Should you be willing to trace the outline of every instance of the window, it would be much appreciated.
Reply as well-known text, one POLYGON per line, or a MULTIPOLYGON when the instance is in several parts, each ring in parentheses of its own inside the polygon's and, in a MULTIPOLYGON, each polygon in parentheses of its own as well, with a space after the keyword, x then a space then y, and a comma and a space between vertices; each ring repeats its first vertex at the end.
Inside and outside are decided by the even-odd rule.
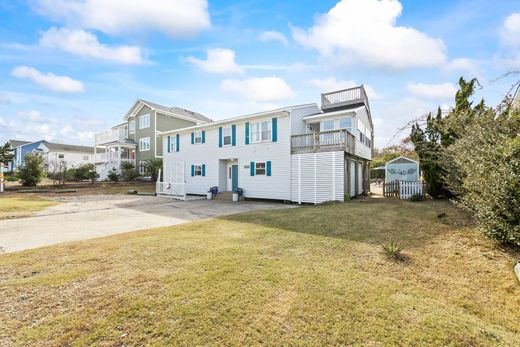
POLYGON ((352 132, 352 118, 341 118, 339 121, 339 128, 342 129, 346 129, 347 131, 352 132))
POLYGON ((264 162, 258 162, 256 163, 255 164, 255 175, 265 175, 266 173, 266 163, 264 162))
POLYGON ((271 121, 261 121, 263 122, 251 123, 251 134, 250 139, 251 137, 251 142, 255 143, 256 142, 264 142, 271 141, 272 139, 271 125, 271 121))
POLYGON ((359 141, 363 143, 365 143, 365 126, 358 118, 358 125, 359 141))
POLYGON ((335 121, 333 120, 326 120, 322 122, 322 131, 334 130, 335 128, 335 121))
POLYGON ((60 159, 64 159, 64 154, 60 153, 59 155, 58 153, 58 158, 60 159))
POLYGON ((84 155, 83 158, 84 161, 88 161, 89 160, 89 156, 88 155, 84 155))
POLYGON ((131 120, 129 123, 129 133, 135 133, 135 120, 131 120))
POLYGON ((149 151, 150 149, 150 137, 145 137, 147 138, 140 138, 139 141, 139 150, 142 151, 149 151))
POLYGON ((229 145, 231 145, 232 141, 232 132, 231 127, 221 129, 223 130, 223 144, 224 146, 229 145))
POLYGON ((142 115, 139 117, 139 121, 140 123, 139 128, 142 129, 150 127, 150 114, 144 114, 146 115, 142 115))
POLYGON ((145 166, 145 161, 139 161, 138 169, 138 173, 141 175, 144 175, 146 171, 145 166))
POLYGON ((194 176, 202 176, 202 165, 194 165, 194 176))
POLYGON ((202 132, 200 131, 196 131, 194 135, 194 143, 197 144, 201 144, 202 142, 202 132))

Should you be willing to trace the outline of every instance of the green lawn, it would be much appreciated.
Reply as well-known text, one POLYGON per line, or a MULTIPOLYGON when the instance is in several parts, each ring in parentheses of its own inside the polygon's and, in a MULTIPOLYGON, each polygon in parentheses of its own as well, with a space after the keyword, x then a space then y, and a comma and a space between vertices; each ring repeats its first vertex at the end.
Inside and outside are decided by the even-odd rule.
POLYGON ((520 341, 520 288, 512 270, 513 262, 520 254, 499 248, 473 231, 465 216, 447 202, 435 201, 416 203, 375 199, 313 207, 248 213, 172 227, 124 234, 0 256, 0 345, 191 345, 348 345, 381 346, 395 345, 514 346, 520 341), (382 255, 380 243, 395 241, 404 247, 408 262, 396 263, 382 255), (447 218, 436 217, 446 211, 447 218))
POLYGON ((29 216, 48 207, 53 206, 59 204, 58 202, 46 200, 36 196, 30 195, 24 196, 0 196, 0 220, 3 219, 29 216))

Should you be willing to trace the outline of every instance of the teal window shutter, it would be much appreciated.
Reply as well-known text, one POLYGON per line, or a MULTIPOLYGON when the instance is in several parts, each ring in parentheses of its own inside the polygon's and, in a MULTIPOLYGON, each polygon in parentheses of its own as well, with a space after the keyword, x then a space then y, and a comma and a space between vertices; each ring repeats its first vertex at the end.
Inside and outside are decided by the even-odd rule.
POLYGON ((191 144, 194 144, 194 132, 192 132, 191 135, 191 144))
POLYGON ((249 144, 249 122, 246 122, 245 125, 245 143, 246 145, 249 144))
POLYGON ((205 131, 202 131, 202 143, 205 143, 205 131))
POLYGON ((179 152, 180 146, 180 135, 178 134, 176 134, 176 151, 179 152))
POLYGON ((223 133, 222 127, 219 127, 219 147, 222 147, 222 131, 223 133))
POLYGON ((205 172, 206 172, 205 168, 206 168, 205 164, 202 164, 202 176, 205 176, 205 172))
POLYGON ((272 142, 277 142, 277 118, 275 117, 273 118, 272 119, 272 142))
POLYGON ((236 146, 236 126, 234 123, 231 127, 232 133, 232 146, 236 146))
POLYGON ((167 140, 167 152, 170 153, 170 149, 171 139, 170 135, 168 135, 167 140))
POLYGON ((193 177, 195 173, 194 165, 192 163, 191 168, 191 176, 193 177))
POLYGON ((250 163, 250 176, 254 176, 255 174, 255 164, 252 160, 250 163))
POLYGON ((271 161, 267 161, 266 164, 266 174, 267 176, 271 176, 271 161))

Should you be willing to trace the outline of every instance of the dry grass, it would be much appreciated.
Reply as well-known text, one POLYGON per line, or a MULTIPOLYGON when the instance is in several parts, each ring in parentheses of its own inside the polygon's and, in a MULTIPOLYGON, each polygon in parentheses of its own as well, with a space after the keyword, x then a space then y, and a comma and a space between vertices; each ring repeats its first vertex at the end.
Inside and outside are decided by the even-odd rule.
POLYGON ((317 207, 248 213, 172 227, 124 234, 0 256, 0 345, 249 345, 356 345, 379 346, 395 345, 514 346, 520 341, 520 288, 512 271, 513 260, 520 255, 503 250, 476 234, 467 224, 466 218, 447 202, 429 201, 417 204, 379 199, 362 202, 356 201, 317 207), (389 261, 381 251, 380 244, 393 241, 402 245, 408 261, 404 263, 389 261), (447 217, 440 220, 436 215, 446 211, 447 217))
POLYGON ((16 195, 12 195, 10 196, 0 196, 0 220, 4 219, 25 217, 33 215, 34 213, 42 210, 48 207, 53 206, 59 204, 58 202, 46 200, 37 196, 31 195, 26 196, 16 195))

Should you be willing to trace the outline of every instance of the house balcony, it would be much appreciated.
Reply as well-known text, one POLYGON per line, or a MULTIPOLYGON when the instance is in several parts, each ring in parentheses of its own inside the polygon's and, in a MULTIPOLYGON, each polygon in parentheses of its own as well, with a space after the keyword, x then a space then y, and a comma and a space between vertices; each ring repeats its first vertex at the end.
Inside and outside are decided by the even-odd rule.
POLYGON ((364 89, 363 85, 360 86, 346 89, 332 92, 328 93, 321 94, 321 107, 324 112, 328 112, 365 105, 369 110, 368 98, 364 89))
POLYGON ((97 145, 101 145, 120 141, 124 141, 127 137, 125 131, 122 129, 114 129, 101 133, 95 134, 95 144, 97 145))
POLYGON ((353 155, 355 154, 355 146, 356 140, 354 135, 345 129, 341 129, 337 130, 333 130, 317 132, 291 136, 291 153, 294 154, 339 151, 344 151, 353 155))

